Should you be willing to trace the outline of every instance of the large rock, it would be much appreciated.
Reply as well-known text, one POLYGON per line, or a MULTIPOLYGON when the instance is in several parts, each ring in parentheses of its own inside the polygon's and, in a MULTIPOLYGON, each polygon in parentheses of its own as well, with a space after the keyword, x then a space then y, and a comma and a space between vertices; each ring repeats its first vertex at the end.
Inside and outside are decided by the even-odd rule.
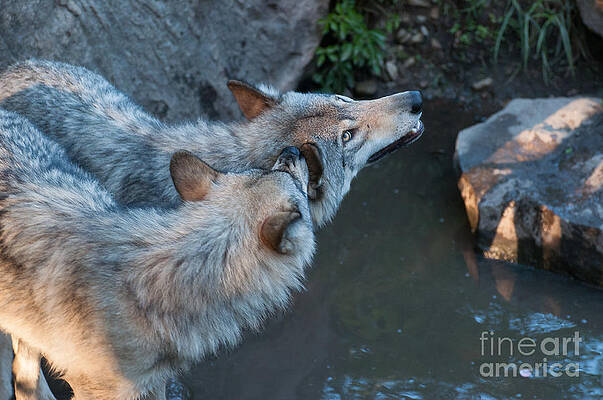
POLYGON ((580 11, 580 14, 585 25, 595 32, 599 34, 599 36, 603 37, 603 0, 577 0, 578 7, 580 11))
POLYGON ((293 89, 312 56, 321 36, 317 22, 328 10, 328 0, 290 0, 276 1, 254 0, 196 0, 174 1, 100 0, 0 0, 0 70, 16 61, 32 57, 57 60, 85 66, 100 73, 150 111, 168 119, 191 118, 203 113, 213 118, 232 118, 240 114, 226 87, 226 79, 231 78, 270 83, 280 89, 293 89))
POLYGON ((568 273, 584 281, 603 286, 603 108, 600 98, 552 98, 548 99, 516 99, 486 121, 459 132, 456 145, 456 159, 460 174, 458 185, 465 203, 471 228, 476 232, 478 245, 486 257, 501 259, 568 273))

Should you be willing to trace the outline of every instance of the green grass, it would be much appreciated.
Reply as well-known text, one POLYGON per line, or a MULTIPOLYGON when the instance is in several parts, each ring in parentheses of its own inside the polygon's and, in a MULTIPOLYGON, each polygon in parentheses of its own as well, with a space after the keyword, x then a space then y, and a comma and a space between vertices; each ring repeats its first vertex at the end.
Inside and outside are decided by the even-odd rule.
MULTIPOLYGON (((520 65, 513 76, 521 70, 527 70, 530 65, 541 65, 544 83, 549 83, 554 70, 575 74, 575 63, 579 54, 587 58, 575 0, 439 0, 433 4, 440 8, 442 19, 452 24, 448 31, 455 36, 455 44, 460 50, 451 55, 463 61, 478 53, 489 52, 492 47, 493 62, 498 64, 502 51, 514 58, 519 47, 520 65)), ((316 69, 312 79, 326 92, 340 92, 355 86, 357 77, 370 75, 382 77, 384 62, 387 52, 387 34, 396 31, 400 25, 400 16, 396 10, 404 7, 405 0, 379 0, 375 2, 366 0, 338 0, 329 14, 319 21, 323 34, 323 40, 315 55, 316 69), (368 21, 381 20, 382 29, 372 28, 368 21)), ((408 48, 403 51, 396 50, 398 59, 407 59, 415 49, 408 48)))
POLYGON ((574 39, 576 8, 573 1, 565 0, 537 0, 523 5, 517 0, 509 0, 506 12, 498 31, 494 48, 494 61, 498 62, 501 48, 505 38, 513 40, 519 39, 521 56, 521 63, 523 70, 527 69, 530 59, 539 60, 542 66, 543 79, 547 83, 549 82, 553 67, 557 65, 564 59, 568 73, 575 74, 574 60, 580 46, 579 41, 574 39))

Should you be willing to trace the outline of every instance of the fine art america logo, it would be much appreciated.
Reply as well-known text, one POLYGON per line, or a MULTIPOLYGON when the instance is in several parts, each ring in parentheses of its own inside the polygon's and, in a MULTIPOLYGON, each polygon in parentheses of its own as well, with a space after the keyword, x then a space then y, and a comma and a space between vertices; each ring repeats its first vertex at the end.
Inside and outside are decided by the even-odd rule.
POLYGON ((501 337, 495 336, 494 331, 483 331, 480 336, 481 350, 481 357, 487 357, 514 358, 523 356, 538 360, 538 362, 482 362, 479 369, 481 377, 559 377, 563 376, 574 377, 579 377, 579 362, 564 362, 553 361, 554 359, 571 354, 579 357, 582 339, 577 330, 571 337, 548 337, 538 340, 528 337, 524 337, 518 340, 514 340, 508 337, 501 337))

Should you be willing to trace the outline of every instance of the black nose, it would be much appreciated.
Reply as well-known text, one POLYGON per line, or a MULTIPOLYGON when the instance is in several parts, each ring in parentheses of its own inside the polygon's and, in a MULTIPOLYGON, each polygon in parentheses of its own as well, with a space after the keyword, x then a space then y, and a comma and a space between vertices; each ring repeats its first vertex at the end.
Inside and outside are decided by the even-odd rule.
POLYGON ((409 93, 410 97, 411 113, 416 114, 418 114, 422 112, 422 107, 423 103, 422 99, 422 95, 420 91, 413 91, 409 93))
POLYGON ((289 155, 291 155, 298 158, 302 155, 301 154, 298 148, 294 146, 289 146, 285 148, 282 151, 280 156, 289 155))

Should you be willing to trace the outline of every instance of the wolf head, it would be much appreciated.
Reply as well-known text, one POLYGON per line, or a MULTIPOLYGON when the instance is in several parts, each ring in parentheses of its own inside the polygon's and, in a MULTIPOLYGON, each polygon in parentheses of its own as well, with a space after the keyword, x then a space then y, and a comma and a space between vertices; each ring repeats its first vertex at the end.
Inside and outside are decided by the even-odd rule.
POLYGON ((184 202, 203 202, 203 208, 213 204, 217 205, 214 214, 223 216, 228 226, 235 225, 239 235, 240 243, 246 243, 244 251, 248 258, 258 254, 267 255, 268 259, 282 256, 293 257, 298 261, 292 264, 301 266, 308 265, 314 249, 314 238, 307 194, 309 175, 305 160, 298 149, 294 147, 287 147, 281 153, 270 171, 256 169, 238 173, 223 173, 214 169, 188 151, 179 151, 173 155, 170 164, 170 172, 175 187, 184 202))
POLYGON ((228 85, 248 121, 245 127, 249 135, 244 139, 253 144, 247 147, 261 153, 248 155, 251 159, 259 160, 269 155, 263 168, 269 168, 282 148, 293 145, 300 149, 307 163, 309 171, 308 194, 314 226, 320 227, 332 219, 340 203, 350 187, 351 181, 366 164, 376 161, 391 152, 418 139, 423 132, 423 125, 420 119, 422 112, 422 98, 420 92, 404 92, 370 101, 356 101, 346 96, 291 92, 281 94, 265 85, 256 87, 240 81, 229 81, 228 85))

